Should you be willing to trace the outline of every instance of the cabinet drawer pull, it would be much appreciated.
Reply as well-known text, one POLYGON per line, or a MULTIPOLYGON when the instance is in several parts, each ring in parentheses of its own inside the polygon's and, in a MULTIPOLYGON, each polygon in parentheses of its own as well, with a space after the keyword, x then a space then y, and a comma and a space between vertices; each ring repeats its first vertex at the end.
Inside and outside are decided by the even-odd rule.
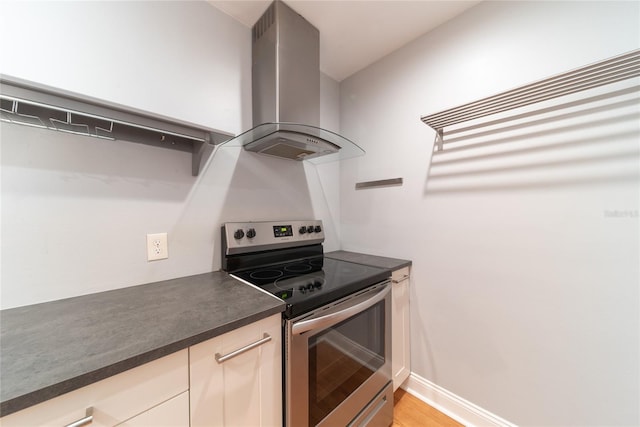
POLYGON ((267 333, 263 333, 263 338, 257 341, 239 349, 225 355, 224 356, 219 353, 215 353, 215 359, 218 363, 222 363, 245 352, 250 350, 263 344, 271 340, 271 336, 267 333))
POLYGON ((80 427, 85 426, 92 423, 93 419, 93 409, 94 408, 90 407, 86 409, 86 416, 76 421, 65 426, 66 427, 80 427))
POLYGON ((398 279, 394 279, 393 278, 392 283, 399 283, 409 278, 410 277, 407 273, 400 278, 398 279))

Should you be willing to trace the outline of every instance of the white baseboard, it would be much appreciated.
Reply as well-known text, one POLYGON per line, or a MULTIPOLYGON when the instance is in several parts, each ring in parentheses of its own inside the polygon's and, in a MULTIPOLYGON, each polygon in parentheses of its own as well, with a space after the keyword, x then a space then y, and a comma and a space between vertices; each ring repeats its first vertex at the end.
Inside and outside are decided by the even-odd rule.
POLYGON ((516 427, 516 425, 507 421, 476 405, 433 383, 413 373, 411 373, 407 381, 404 382, 401 387, 410 393, 436 409, 464 425, 468 427, 483 426, 516 427))

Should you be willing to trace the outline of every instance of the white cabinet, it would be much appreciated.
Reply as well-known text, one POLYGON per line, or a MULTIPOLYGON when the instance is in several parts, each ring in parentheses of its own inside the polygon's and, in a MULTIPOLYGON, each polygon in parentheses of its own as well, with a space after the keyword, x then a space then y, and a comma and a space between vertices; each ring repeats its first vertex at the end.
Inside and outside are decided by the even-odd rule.
POLYGON ((410 373, 410 317, 409 286, 410 280, 409 267, 405 267, 392 272, 392 370, 393 386, 394 392, 407 379, 410 373))
MULTIPOLYGON (((93 408, 93 418, 90 427, 114 426, 131 419, 152 408, 154 410, 178 395, 188 395, 188 350, 180 351, 60 396, 1 418, 0 423, 1 427, 52 426, 65 426, 86 417, 86 408, 93 408)), ((184 426, 188 425, 188 405, 180 409, 183 413, 184 426)), ((130 424, 136 426, 145 424, 130 424)))
POLYGON ((282 426, 282 385, 281 316, 278 314, 190 347, 190 403, 191 427, 206 426, 282 426), (224 361, 219 358, 229 356, 224 361))

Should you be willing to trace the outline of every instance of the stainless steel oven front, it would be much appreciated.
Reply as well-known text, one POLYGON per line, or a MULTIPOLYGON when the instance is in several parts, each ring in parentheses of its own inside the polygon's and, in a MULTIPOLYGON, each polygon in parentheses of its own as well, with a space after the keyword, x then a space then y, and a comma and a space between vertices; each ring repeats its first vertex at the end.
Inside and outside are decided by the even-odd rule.
POLYGON ((393 420, 393 398, 391 382, 391 294, 389 280, 377 284, 296 318, 285 321, 286 383, 286 423, 288 427, 309 426, 390 426, 393 420))

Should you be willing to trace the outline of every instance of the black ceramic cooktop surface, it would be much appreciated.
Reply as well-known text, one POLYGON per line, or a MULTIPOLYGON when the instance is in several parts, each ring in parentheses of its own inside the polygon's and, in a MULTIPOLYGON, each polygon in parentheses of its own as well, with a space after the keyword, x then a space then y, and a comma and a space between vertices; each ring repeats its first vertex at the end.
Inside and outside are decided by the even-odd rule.
POLYGON ((284 314, 288 318, 292 318, 370 286, 390 278, 391 270, 375 267, 339 260, 317 256, 280 264, 265 266, 234 273, 238 277, 263 289, 283 299, 288 304, 284 314))

